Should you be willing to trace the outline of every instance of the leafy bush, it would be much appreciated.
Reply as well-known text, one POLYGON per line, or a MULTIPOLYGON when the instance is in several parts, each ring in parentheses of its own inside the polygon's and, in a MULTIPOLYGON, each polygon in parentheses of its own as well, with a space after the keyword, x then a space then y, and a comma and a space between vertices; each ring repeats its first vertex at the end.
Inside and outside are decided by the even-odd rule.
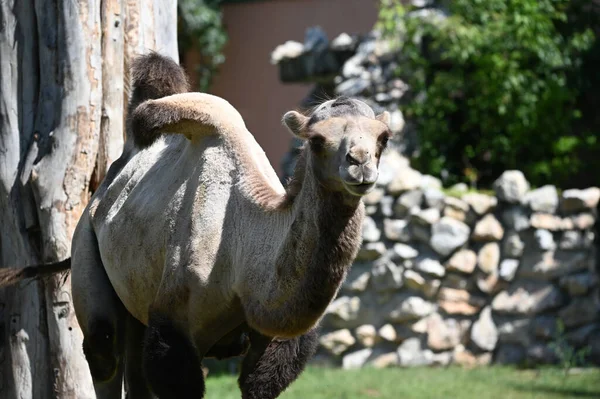
POLYGON ((227 35, 224 29, 222 21, 222 13, 219 6, 222 0, 178 0, 178 40, 180 54, 193 47, 197 48, 202 57, 202 61, 197 70, 199 86, 199 90, 206 91, 210 85, 212 79, 218 68, 225 60, 222 50, 227 41, 227 35))
POLYGON ((378 28, 399 47, 403 66, 399 73, 412 87, 413 95, 404 112, 415 123, 420 137, 420 149, 414 161, 417 168, 431 174, 448 176, 447 183, 463 181, 486 186, 506 169, 521 169, 535 186, 550 182, 564 186, 593 183, 585 172, 590 161, 600 165, 595 156, 584 157, 585 153, 600 150, 597 108, 585 108, 586 96, 598 97, 597 59, 592 50, 597 48, 596 36, 592 28, 599 25, 584 0, 453 0, 446 3, 447 16, 406 8, 398 0, 382 0, 378 28))

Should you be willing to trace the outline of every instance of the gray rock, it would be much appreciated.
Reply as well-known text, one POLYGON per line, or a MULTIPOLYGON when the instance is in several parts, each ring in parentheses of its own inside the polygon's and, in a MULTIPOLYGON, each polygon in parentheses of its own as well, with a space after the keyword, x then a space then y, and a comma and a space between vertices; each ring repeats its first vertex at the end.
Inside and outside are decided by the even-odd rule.
POLYGON ((356 293, 364 292, 368 285, 371 276, 370 272, 365 270, 361 267, 357 267, 356 265, 352 267, 345 280, 342 287, 344 290, 356 293))
POLYGON ((531 281, 514 281, 508 289, 499 293, 492 301, 492 308, 495 312, 512 314, 531 315, 559 307, 563 302, 563 297, 558 288, 551 284, 531 281))
POLYGON ((565 250, 573 250, 588 249, 592 247, 594 240, 594 232, 585 232, 570 230, 572 231, 566 231, 563 233, 558 245, 559 248, 565 250))
POLYGON ((385 244, 380 242, 372 243, 366 242, 368 243, 363 244, 358 253, 356 259, 358 261, 371 261, 377 259, 381 257, 385 254, 387 250, 385 244))
POLYGON ((430 208, 436 208, 441 211, 443 209, 445 196, 442 191, 436 188, 428 188, 423 192, 426 206, 430 208))
POLYGON ((449 352, 446 352, 434 353, 432 359, 432 365, 435 366, 440 366, 445 367, 451 364, 453 360, 453 352, 447 351, 449 352))
POLYGON ((586 252, 576 252, 556 251, 536 252, 526 252, 522 259, 518 273, 518 277, 548 280, 552 279, 576 272, 585 270, 590 267, 590 260, 586 252))
POLYGON ((541 229, 537 229, 534 234, 534 238, 538 249, 542 251, 551 251, 556 249, 556 244, 553 236, 550 231, 541 229))
POLYGON ((398 336, 394 327, 394 326, 388 323, 383 326, 378 330, 377 334, 379 338, 380 339, 384 341, 391 342, 397 342, 398 338, 398 336))
POLYGON ((392 217, 394 212, 393 211, 394 197, 390 196, 385 196, 381 199, 380 204, 381 214, 386 217, 392 217))
POLYGON ((469 210, 469 205, 465 202, 456 198, 452 197, 446 197, 444 200, 444 208, 443 215, 449 217, 453 218, 462 222, 465 222, 467 219, 467 214, 469 210))
POLYGON ((433 352, 428 349, 423 349, 421 346, 421 342, 419 338, 409 338, 402 343, 402 344, 398 349, 399 365, 405 367, 426 366, 432 364, 433 360, 433 352))
POLYGON ((344 370, 361 368, 367 361, 373 352, 372 348, 365 348, 348 354, 343 357, 342 362, 342 366, 344 370))
POLYGON ((387 239, 391 241, 395 241, 406 242, 410 241, 411 237, 410 229, 407 221, 399 219, 384 219, 384 234, 387 239))
POLYGON ((532 320, 528 318, 526 319, 505 319, 498 322, 498 335, 500 343, 506 343, 519 344, 525 346, 525 347, 530 345, 532 339, 531 335, 532 325, 532 320))
POLYGON ((413 219, 409 225, 411 237, 415 240, 426 244, 430 242, 432 234, 432 227, 429 225, 425 225, 418 223, 416 223, 413 219))
POLYGON ((496 207, 498 202, 496 198, 488 195, 477 193, 469 193, 462 196, 462 201, 466 202, 474 212, 478 215, 483 215, 491 211, 496 207))
POLYGON ((381 156, 379 172, 377 183, 380 186, 387 186, 401 173, 408 168, 409 162, 407 158, 403 156, 397 151, 385 151, 381 156))
POLYGON ((525 349, 521 345, 507 344, 501 344, 496 353, 496 363, 506 365, 513 365, 522 363, 525 359, 526 353, 525 349))
POLYGON ((466 278, 464 275, 456 273, 447 273, 443 285, 446 287, 457 289, 466 290, 470 290, 474 288, 474 285, 471 280, 466 278))
POLYGON ((558 358, 553 348, 548 345, 541 343, 535 343, 526 349, 526 355, 528 364, 534 365, 545 364, 553 364, 557 362, 558 358))
POLYGON ((374 262, 371 272, 371 279, 374 289, 378 292, 383 292, 400 288, 403 284, 402 269, 391 261, 383 258, 374 262))
POLYGON ((319 339, 320 345, 324 348, 330 353, 335 356, 339 356, 344 352, 350 347, 355 344, 356 340, 348 329, 341 329, 333 332, 322 335, 319 339))
POLYGON ((331 320, 330 324, 337 325, 346 325, 356 323, 359 319, 361 311, 361 302, 359 297, 354 296, 354 297, 343 296, 334 300, 328 307, 326 311, 326 316, 331 320))
POLYGON ((409 212, 409 210, 415 207, 420 207, 423 201, 423 192, 419 190, 413 190, 402 193, 394 206, 394 212, 397 216, 402 217, 406 216, 409 212))
POLYGON ((439 190, 443 189, 442 188, 442 183, 440 179, 436 177, 429 175, 423 175, 421 181, 421 187, 423 190, 431 188, 439 190))
POLYGON ((500 264, 499 270, 499 274, 502 279, 506 281, 512 281, 516 274, 519 264, 519 259, 507 259, 502 260, 500 264))
POLYGON ((415 261, 415 269, 421 272, 437 277, 443 277, 445 274, 445 268, 441 264, 438 259, 433 256, 429 254, 421 254, 415 261))
POLYGON ((465 333, 468 330, 470 323, 467 319, 463 324, 457 320, 452 318, 444 319, 437 313, 434 313, 427 318, 427 330, 428 334, 427 339, 427 346, 434 351, 439 351, 451 349, 460 343, 465 333))
POLYGON ((416 258, 420 254, 416 249, 409 245, 400 243, 396 243, 393 247, 394 258, 397 259, 407 260, 416 258))
POLYGON ((284 44, 277 46, 271 54, 271 64, 278 64, 281 60, 286 59, 292 59, 298 57, 304 53, 304 45, 296 41, 288 40, 284 44))
POLYGON ((519 206, 512 206, 502 211, 502 219, 507 228, 514 231, 519 232, 528 229, 530 225, 529 215, 523 207, 519 206))
POLYGON ((479 269, 483 272, 487 274, 497 274, 500 257, 500 249, 498 244, 494 242, 485 244, 478 253, 477 260, 477 265, 479 269))
POLYGON ((363 202, 367 205, 375 205, 379 203, 383 197, 385 193, 385 192, 382 188, 376 187, 376 188, 371 191, 371 192, 364 196, 363 197, 363 202))
POLYGON ((494 350, 498 340, 498 332, 491 315, 491 308, 488 306, 481 311, 477 320, 473 323, 473 327, 471 331, 471 341, 479 348, 485 351, 492 351, 494 350))
POLYGON ((469 274, 473 272, 477 263, 477 255, 472 250, 468 249, 462 249, 453 254, 446 264, 447 271, 457 271, 463 273, 469 274))
POLYGON ((546 185, 531 191, 525 195, 524 203, 528 205, 534 212, 540 212, 553 213, 557 210, 559 201, 558 194, 555 186, 550 185, 546 185))
POLYGON ((399 360, 397 352, 393 351, 395 352, 381 353, 377 354, 373 354, 371 359, 367 363, 367 365, 371 366, 377 369, 385 368, 393 366, 399 366, 399 360))
POLYGON ((492 214, 488 214, 482 218, 476 225, 473 232, 472 237, 474 241, 498 241, 502 239, 504 235, 504 230, 499 221, 492 214))
POLYGON ((558 284, 572 296, 576 296, 585 295, 592 287, 597 286, 598 282, 598 277, 596 274, 589 272, 585 272, 572 275, 561 277, 558 284))
POLYGON ((504 172, 493 184, 494 189, 499 200, 511 203, 522 203, 526 193, 529 191, 530 185, 521 171, 515 170, 510 170, 504 172))
POLYGON ((584 190, 572 189, 566 190, 562 193, 561 202, 561 211, 569 213, 594 209, 598 206, 600 198, 600 188, 592 187, 584 190))
POLYGON ((374 242, 378 241, 381 237, 381 231, 377 227, 375 222, 373 218, 366 216, 364 219, 362 229, 362 237, 364 242, 374 242))
POLYGON ((427 208, 429 209, 422 210, 417 213, 411 216, 411 220, 420 225, 426 226, 430 226, 436 223, 440 220, 440 211, 436 208, 427 208))
POLYGON ((389 126, 390 130, 394 133, 398 133, 403 131, 406 124, 403 114, 400 109, 394 109, 394 110, 390 112, 390 121, 389 126))
POLYGON ((585 230, 593 228, 596 221, 594 215, 587 213, 584 213, 571 217, 563 221, 564 223, 564 229, 571 229, 573 228, 581 230, 585 230))
POLYGON ((369 324, 359 326, 355 331, 356 338, 361 345, 365 347, 369 347, 369 348, 374 346, 377 340, 377 331, 374 326, 369 324))
POLYGON ((322 28, 318 26, 310 27, 305 31, 304 43, 304 47, 306 51, 318 52, 327 49, 329 42, 327 35, 322 28))
POLYGON ((415 271, 411 270, 405 270, 404 275, 404 282, 407 287, 414 290, 420 291, 425 294, 426 297, 430 298, 434 296, 441 285, 441 281, 437 279, 428 279, 424 277, 420 274, 415 271))
POLYGON ((571 327, 580 326, 584 324, 593 322, 597 320, 599 314, 598 313, 599 309, 598 304, 592 297, 577 297, 566 307, 559 311, 559 316, 563 321, 566 327, 571 328, 571 327))
POLYGON ((421 173, 415 170, 409 168, 405 168, 397 172, 396 177, 387 185, 387 189, 388 193, 394 196, 397 196, 406 191, 413 190, 421 188, 422 182, 422 177, 421 173))
POLYGON ((535 213, 531 215, 530 221, 530 225, 537 229, 543 229, 553 231, 557 231, 571 229, 574 227, 573 221, 569 219, 564 219, 558 216, 552 214, 542 213, 535 213))
POLYGON ((393 299, 390 308, 391 310, 388 315, 387 319, 392 322, 403 322, 420 319, 432 313, 436 310, 436 306, 422 298, 417 296, 401 296, 393 299))
POLYGON ((342 96, 354 97, 360 94, 364 91, 370 86, 370 82, 368 80, 361 77, 352 78, 345 81, 338 85, 335 89, 336 94, 342 96))
POLYGON ((353 48, 357 41, 345 32, 339 35, 332 40, 329 47, 333 50, 349 50, 353 48))
POLYGON ((493 294, 498 292, 506 287, 505 282, 500 279, 497 270, 489 274, 481 272, 476 273, 475 277, 477 287, 483 292, 487 294, 493 294))
POLYGON ((572 345, 576 347, 581 347, 590 341, 590 337, 600 330, 600 323, 596 322, 596 323, 587 324, 568 332, 566 336, 567 341, 572 345))
POLYGON ((535 337, 541 339, 548 340, 556 337, 557 325, 557 321, 556 317, 552 316, 545 315, 543 316, 539 316, 534 319, 533 322, 532 330, 535 337))
POLYGON ((439 254, 443 256, 448 256, 457 249, 462 246, 468 241, 470 233, 469 227, 465 224, 457 220, 447 217, 442 217, 440 221, 432 226, 432 234, 430 242, 430 246, 439 254))
POLYGON ((503 250, 506 257, 513 258, 519 258, 522 256, 525 245, 517 233, 509 233, 505 238, 503 242, 503 250))

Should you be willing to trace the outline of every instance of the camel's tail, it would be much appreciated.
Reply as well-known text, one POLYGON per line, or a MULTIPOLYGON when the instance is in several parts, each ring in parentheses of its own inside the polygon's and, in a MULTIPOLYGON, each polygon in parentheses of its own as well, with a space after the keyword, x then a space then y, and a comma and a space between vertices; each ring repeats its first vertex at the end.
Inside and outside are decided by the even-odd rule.
MULTIPOLYGON (((143 102, 150 99, 157 99, 175 94, 184 93, 189 91, 189 83, 187 77, 183 68, 172 59, 154 52, 139 56, 133 60, 131 69, 132 91, 128 107, 128 122, 131 122, 131 117, 135 109, 143 102)), ((152 144, 157 137, 137 134, 135 129, 131 129, 129 125, 128 134, 132 134, 136 145, 142 148, 146 147, 152 144)))
POLYGON ((66 260, 53 263, 31 266, 23 268, 0 268, 0 288, 6 287, 17 283, 26 279, 35 279, 52 275, 67 270, 71 268, 71 258, 64 259, 66 260))

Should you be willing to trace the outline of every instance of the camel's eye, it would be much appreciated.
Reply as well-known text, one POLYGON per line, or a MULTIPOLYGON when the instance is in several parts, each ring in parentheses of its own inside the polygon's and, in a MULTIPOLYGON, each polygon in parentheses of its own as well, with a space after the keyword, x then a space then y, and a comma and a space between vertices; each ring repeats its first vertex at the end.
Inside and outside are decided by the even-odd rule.
POLYGON ((386 131, 380 135, 378 140, 380 145, 382 149, 385 149, 388 143, 389 139, 391 135, 389 131, 386 131))
POLYGON ((326 141, 325 137, 319 134, 314 134, 310 139, 310 145, 312 150, 318 153, 322 152, 325 146, 326 141))

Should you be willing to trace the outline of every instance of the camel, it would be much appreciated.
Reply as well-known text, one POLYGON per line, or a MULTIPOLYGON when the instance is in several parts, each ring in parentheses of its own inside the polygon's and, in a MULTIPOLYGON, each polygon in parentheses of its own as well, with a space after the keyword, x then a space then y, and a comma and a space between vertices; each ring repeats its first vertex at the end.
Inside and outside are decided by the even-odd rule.
POLYGON ((244 356, 238 381, 243 399, 277 398, 302 372, 316 348, 319 322, 337 293, 359 249, 364 211, 362 197, 373 189, 377 181, 380 158, 391 135, 388 112, 377 115, 366 103, 346 97, 325 101, 306 115, 296 111, 286 112, 282 121, 291 133, 305 141, 292 181, 284 188, 260 146, 248 130, 239 112, 227 101, 211 94, 191 92, 183 69, 171 59, 153 52, 139 57, 132 66, 133 88, 127 120, 127 146, 91 199, 75 230, 72 246, 71 268, 74 309, 84 335, 84 350, 90 369, 98 399, 120 397, 124 377, 128 398, 203 398, 205 390, 201 362, 206 357, 244 356))

